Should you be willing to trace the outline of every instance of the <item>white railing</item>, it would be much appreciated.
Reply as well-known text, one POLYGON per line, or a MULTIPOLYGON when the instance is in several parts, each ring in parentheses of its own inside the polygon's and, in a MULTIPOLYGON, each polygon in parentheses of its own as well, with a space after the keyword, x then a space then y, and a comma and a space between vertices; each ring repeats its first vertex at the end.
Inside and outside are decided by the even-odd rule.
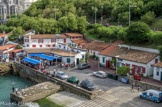
POLYGON ((137 50, 149 52, 156 53, 160 54, 158 53, 160 52, 156 49, 147 48, 135 46, 123 45, 117 45, 121 48, 125 48, 137 50))

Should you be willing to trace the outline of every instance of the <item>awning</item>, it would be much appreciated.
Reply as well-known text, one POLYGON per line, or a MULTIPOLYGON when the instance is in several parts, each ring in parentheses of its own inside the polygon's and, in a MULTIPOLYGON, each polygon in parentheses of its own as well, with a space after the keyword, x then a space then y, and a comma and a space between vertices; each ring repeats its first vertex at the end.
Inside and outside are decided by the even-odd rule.
POLYGON ((35 65, 39 63, 43 63, 43 61, 36 60, 36 59, 29 58, 25 58, 21 61, 24 61, 35 65))
POLYGON ((29 57, 41 55, 45 53, 33 53, 28 55, 31 56, 29 57))
POLYGON ((35 55, 38 57, 49 60, 53 60, 57 58, 55 57, 49 56, 42 54, 40 55, 35 55))

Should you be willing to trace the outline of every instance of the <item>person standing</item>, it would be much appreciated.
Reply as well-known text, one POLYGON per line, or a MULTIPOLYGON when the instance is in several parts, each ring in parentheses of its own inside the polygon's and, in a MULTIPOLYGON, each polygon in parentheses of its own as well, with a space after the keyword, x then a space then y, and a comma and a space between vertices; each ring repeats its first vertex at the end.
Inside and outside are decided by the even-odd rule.
POLYGON ((15 91, 15 87, 13 85, 12 90, 13 94, 15 91))
POLYGON ((140 88, 139 84, 137 88, 137 89, 139 93, 140 88))
POLYGON ((17 87, 15 90, 17 95, 18 89, 17 87))
POLYGON ((22 89, 21 92, 22 92, 22 96, 24 96, 24 89, 22 89))

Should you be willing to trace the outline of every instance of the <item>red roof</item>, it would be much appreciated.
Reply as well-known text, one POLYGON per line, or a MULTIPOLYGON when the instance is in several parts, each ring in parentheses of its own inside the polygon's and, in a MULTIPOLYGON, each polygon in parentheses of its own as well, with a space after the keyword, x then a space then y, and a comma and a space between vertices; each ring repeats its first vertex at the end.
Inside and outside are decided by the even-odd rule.
POLYGON ((66 36, 71 37, 83 37, 83 35, 78 33, 65 33, 66 36))
POLYGON ((116 46, 124 42, 120 41, 117 41, 113 43, 111 44, 113 45, 111 45, 99 53, 101 55, 109 56, 110 55, 115 52, 115 51, 119 49, 119 46, 116 46))
POLYGON ((29 29, 31 30, 25 31, 25 33, 23 34, 25 34, 32 31, 34 29, 29 29))
POLYGON ((6 45, 0 46, 0 50, 4 51, 15 47, 18 45, 8 44, 6 45))
POLYGON ((73 42, 77 44, 86 43, 88 42, 83 39, 72 39, 73 42))
POLYGON ((5 53, 13 53, 11 52, 16 53, 24 50, 22 49, 16 49, 12 50, 5 53))
POLYGON ((5 37, 9 35, 2 33, 1 34, 0 32, 0 37, 5 37))

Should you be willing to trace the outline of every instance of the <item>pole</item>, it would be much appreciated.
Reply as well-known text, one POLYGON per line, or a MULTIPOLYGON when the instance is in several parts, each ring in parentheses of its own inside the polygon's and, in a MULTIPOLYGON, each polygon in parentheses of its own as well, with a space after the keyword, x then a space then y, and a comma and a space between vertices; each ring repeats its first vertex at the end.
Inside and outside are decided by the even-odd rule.
POLYGON ((96 4, 95 6, 95 25, 96 23, 96 4))
POLYGON ((101 24, 103 24, 103 6, 101 6, 101 24))
POLYGON ((131 14, 130 4, 130 0, 129 1, 129 26, 130 26, 131 14))
POLYGON ((70 52, 70 65, 71 63, 71 50, 70 52))
POLYGON ((99 70, 99 57, 98 59, 98 72, 99 70))

